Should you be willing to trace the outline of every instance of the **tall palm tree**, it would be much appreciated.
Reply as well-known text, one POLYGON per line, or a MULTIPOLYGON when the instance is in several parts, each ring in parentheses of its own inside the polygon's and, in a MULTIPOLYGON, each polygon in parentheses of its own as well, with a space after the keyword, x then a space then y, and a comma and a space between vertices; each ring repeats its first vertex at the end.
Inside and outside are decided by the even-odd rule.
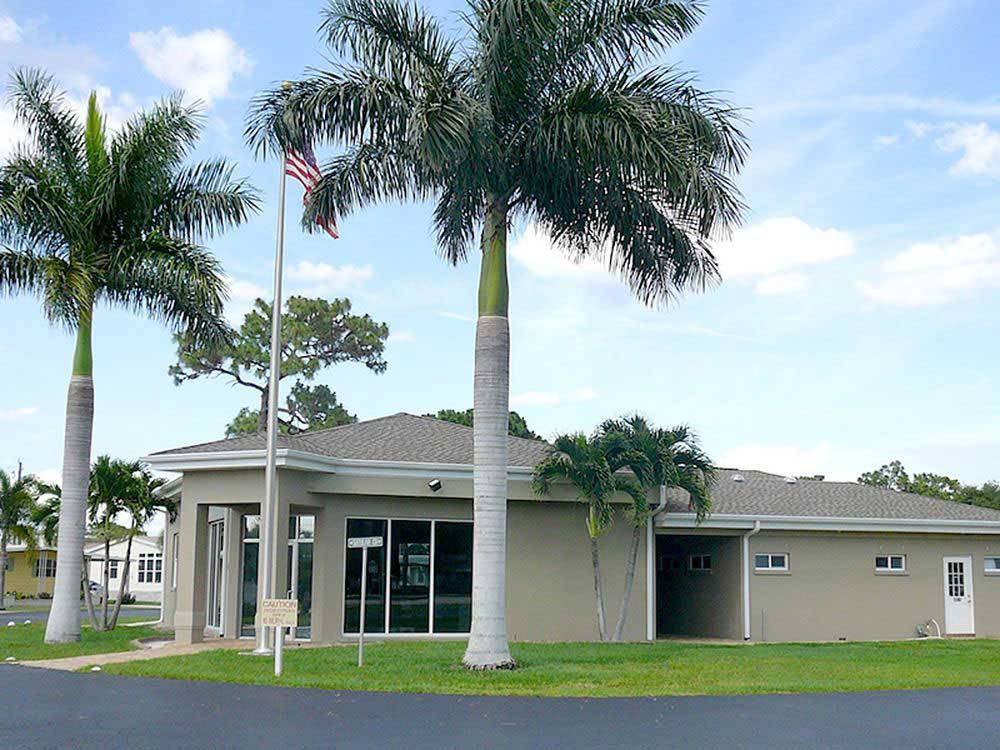
POLYGON ((33 521, 32 514, 37 498, 36 479, 30 475, 12 477, 5 471, 0 468, 0 610, 5 609, 4 600, 6 589, 6 571, 8 560, 8 546, 11 542, 24 544, 29 551, 35 549, 37 538, 37 532, 33 521))
MULTIPOLYGON (((652 426, 643 416, 634 415, 603 422, 597 434, 613 437, 611 463, 629 468, 644 488, 659 488, 661 504, 665 502, 668 488, 679 488, 687 494, 689 507, 700 522, 711 510, 710 490, 715 478, 715 470, 710 458, 701 449, 697 436, 686 426, 682 425, 667 429, 652 426)), ((633 505, 631 514, 632 534, 626 565, 625 587, 612 640, 621 641, 634 581, 637 557, 642 531, 649 520, 651 509, 643 492, 642 501, 633 505)))
POLYGON ((533 490, 540 495, 549 495, 555 482, 562 480, 572 484, 582 501, 587 503, 587 527, 590 543, 599 634, 602 641, 608 640, 598 538, 611 527, 615 513, 615 495, 625 494, 630 497, 634 508, 646 503, 643 489, 635 477, 618 471, 628 462, 638 467, 643 466, 643 455, 629 455, 629 447, 621 436, 608 432, 595 434, 589 438, 581 433, 557 436, 546 455, 535 468, 533 476, 533 490))
POLYGON ((94 93, 91 97, 82 123, 50 77, 38 71, 20 70, 12 75, 8 98, 17 119, 30 137, 0 169, 0 294, 31 293, 41 298, 45 317, 75 333, 76 343, 67 401, 56 575, 53 604, 46 628, 46 643, 80 640, 79 592, 93 421, 94 395, 91 337, 95 306, 102 303, 144 313, 177 330, 188 329, 207 338, 224 336, 222 312, 226 288, 217 260, 199 241, 240 223, 259 207, 255 193, 246 182, 233 180, 231 167, 224 159, 185 165, 184 160, 197 143, 202 120, 197 107, 184 105, 177 95, 135 116, 113 135, 108 133, 94 93))
POLYGON ((738 114, 730 105, 698 89, 689 75, 649 62, 694 29, 703 13, 698 0, 468 0, 463 39, 451 39, 430 15, 408 0, 330 0, 320 29, 335 56, 345 59, 257 97, 245 133, 260 154, 315 141, 347 149, 324 165, 322 179, 311 193, 302 221, 311 230, 317 218, 344 215, 381 200, 436 200, 434 223, 443 256, 454 264, 467 258, 478 234, 481 259, 474 367, 474 568, 472 628, 463 663, 472 668, 511 667, 504 608, 509 357, 507 235, 513 220, 535 222, 571 259, 598 258, 648 304, 664 303, 686 289, 699 289, 718 276, 710 240, 738 223, 743 207, 731 178, 744 162, 746 148, 738 114))

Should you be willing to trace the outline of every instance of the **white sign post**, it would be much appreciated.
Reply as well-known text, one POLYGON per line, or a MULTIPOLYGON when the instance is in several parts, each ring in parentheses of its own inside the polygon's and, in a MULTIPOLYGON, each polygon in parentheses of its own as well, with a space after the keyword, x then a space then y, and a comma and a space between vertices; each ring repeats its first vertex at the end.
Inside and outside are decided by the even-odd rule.
POLYGON ((378 548, 383 546, 383 538, 376 536, 370 537, 356 537, 348 539, 348 548, 362 548, 361 583, 361 592, 358 649, 358 668, 363 667, 364 636, 366 612, 366 603, 367 561, 369 548, 378 548))
POLYGON ((260 622, 262 628, 271 627, 275 628, 274 662, 275 676, 281 676, 283 669, 283 656, 284 628, 294 629, 297 625, 298 607, 298 599, 262 599, 260 622))

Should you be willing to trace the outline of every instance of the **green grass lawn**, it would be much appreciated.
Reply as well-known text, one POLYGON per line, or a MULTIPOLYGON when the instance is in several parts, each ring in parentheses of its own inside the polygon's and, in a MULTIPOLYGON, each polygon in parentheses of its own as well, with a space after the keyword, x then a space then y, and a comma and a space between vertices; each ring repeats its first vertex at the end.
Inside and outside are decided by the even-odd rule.
POLYGON ((110 673, 185 679, 370 691, 543 696, 634 696, 844 691, 962 686, 1000 685, 1000 640, 730 646, 666 642, 654 644, 514 644, 511 650, 520 667, 510 672, 472 673, 459 667, 464 642, 381 642, 366 647, 366 666, 359 670, 356 665, 356 648, 345 647, 286 650, 285 675, 275 679, 272 660, 221 650, 186 656, 109 665, 104 670, 110 673))
POLYGON ((96 632, 84 625, 81 641, 77 643, 59 644, 44 644, 45 623, 19 624, 9 627, 0 627, 0 662, 11 656, 20 661, 47 659, 126 651, 132 650, 131 640, 157 635, 163 635, 163 631, 158 631, 150 627, 121 627, 126 620, 122 619, 115 630, 106 632, 96 632))

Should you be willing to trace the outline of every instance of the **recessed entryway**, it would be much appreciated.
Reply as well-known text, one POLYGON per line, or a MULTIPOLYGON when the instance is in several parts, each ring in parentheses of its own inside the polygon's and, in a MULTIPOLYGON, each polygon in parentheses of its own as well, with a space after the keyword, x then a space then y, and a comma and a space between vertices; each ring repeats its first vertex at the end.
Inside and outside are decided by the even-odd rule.
POLYGON ((943 557, 945 616, 945 630, 947 635, 973 635, 975 631, 974 602, 972 574, 972 556, 943 557))

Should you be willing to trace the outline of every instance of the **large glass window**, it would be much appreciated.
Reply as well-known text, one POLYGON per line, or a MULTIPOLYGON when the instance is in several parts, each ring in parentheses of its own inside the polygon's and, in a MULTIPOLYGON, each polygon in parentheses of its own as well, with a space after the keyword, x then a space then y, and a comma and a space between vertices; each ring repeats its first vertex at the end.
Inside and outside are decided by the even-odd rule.
MULTIPOLYGON (((386 559, 388 563, 388 631, 394 633, 467 633, 471 624, 472 549, 472 524, 467 522, 408 520, 348 519, 346 537, 383 536, 385 547, 369 549, 366 613, 366 633, 386 633, 385 617, 386 559)), ((346 552, 344 632, 358 633, 362 550, 348 548, 346 552)))
MULTIPOLYGON (((382 547, 369 549, 367 564, 365 632, 385 633, 385 546, 382 547)), ((360 610, 362 549, 347 549, 345 571, 345 589, 344 632, 355 633, 359 632, 360 610)), ((386 544, 387 521, 383 520, 367 519, 349 519, 347 523, 347 537, 374 536, 382 536, 386 544)))
POLYGON ((287 567, 286 588, 298 602, 298 624, 295 634, 297 638, 307 639, 311 637, 311 610, 313 549, 315 520, 314 516, 303 516, 294 515, 290 517, 287 567))
POLYGON ((417 633, 429 633, 430 577, 430 555, 431 521, 393 521, 392 526, 390 569, 390 632, 417 633))
POLYGON ((462 633, 469 632, 471 624, 472 566, 472 524, 461 522, 435 522, 434 574, 434 631, 442 633, 462 633))
POLYGON ((259 545, 259 516, 243 516, 241 592, 240 623, 240 636, 255 636, 255 620, 257 600, 257 588, 259 545))

